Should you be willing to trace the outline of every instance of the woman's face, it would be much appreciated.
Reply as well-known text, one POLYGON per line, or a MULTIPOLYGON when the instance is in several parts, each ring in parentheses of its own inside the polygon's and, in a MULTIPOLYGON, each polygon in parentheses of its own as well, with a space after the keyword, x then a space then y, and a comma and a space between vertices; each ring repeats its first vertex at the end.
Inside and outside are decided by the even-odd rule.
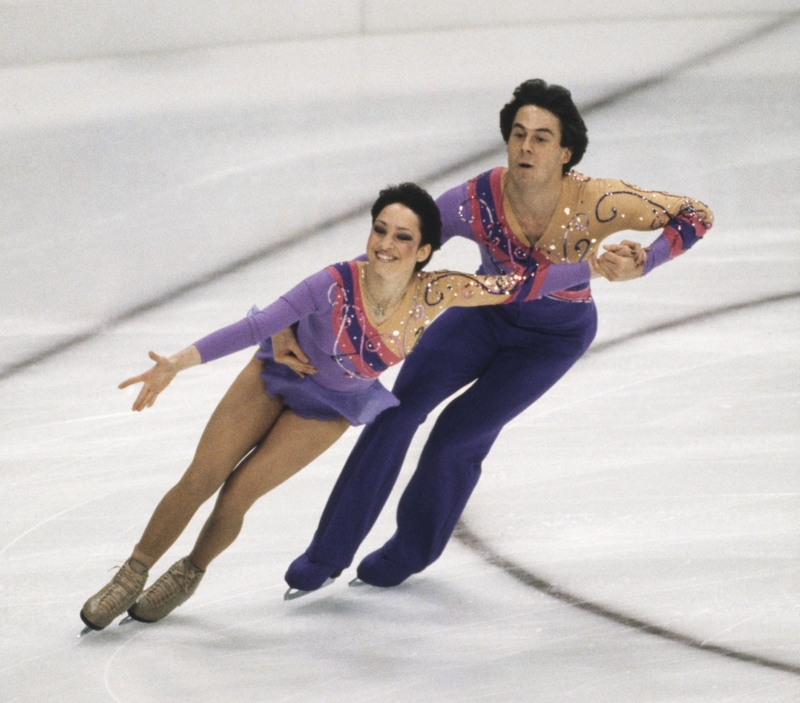
POLYGON ((402 203, 392 203, 379 212, 373 223, 367 245, 368 262, 384 275, 405 274, 411 275, 417 263, 425 261, 431 253, 431 245, 420 246, 421 236, 419 220, 416 214, 402 203))

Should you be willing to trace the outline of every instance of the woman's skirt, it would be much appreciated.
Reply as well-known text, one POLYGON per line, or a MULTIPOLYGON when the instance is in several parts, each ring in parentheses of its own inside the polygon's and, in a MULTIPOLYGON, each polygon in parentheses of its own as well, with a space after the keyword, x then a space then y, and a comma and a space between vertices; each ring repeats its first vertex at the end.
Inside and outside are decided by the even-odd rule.
POLYGON ((300 417, 311 419, 328 420, 344 417, 354 426, 370 423, 385 409, 399 405, 399 400, 377 380, 365 388, 350 392, 330 390, 317 383, 311 374, 301 378, 286 365, 274 362, 271 341, 266 340, 255 356, 264 362, 263 370, 260 375, 265 385, 265 390, 270 396, 279 398, 300 417))

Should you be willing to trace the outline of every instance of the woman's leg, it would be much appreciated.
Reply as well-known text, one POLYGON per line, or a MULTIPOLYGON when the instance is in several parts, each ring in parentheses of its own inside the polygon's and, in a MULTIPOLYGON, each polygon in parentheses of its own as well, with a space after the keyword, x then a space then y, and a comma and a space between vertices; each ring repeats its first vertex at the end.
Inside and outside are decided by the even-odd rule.
POLYGON ((191 553, 176 563, 147 590, 128 612, 132 618, 145 622, 157 622, 186 601, 196 590, 210 562, 232 543, 240 532, 245 513, 258 498, 287 479, 313 460, 339 438, 349 425, 344 418, 327 421, 301 419, 287 407, 260 444, 228 477, 219 494, 214 509, 205 524, 191 553))
POLYGON ((238 464, 269 430, 283 409, 282 403, 265 394, 260 376, 262 363, 254 359, 241 372, 213 413, 200 440, 194 459, 182 478, 161 500, 133 553, 112 580, 86 602, 81 611, 82 620, 90 629, 103 629, 118 616, 135 604, 147 580, 148 570, 174 542, 184 529, 200 505, 217 490, 238 464))
POLYGON ((259 446, 225 481, 213 511, 206 522, 189 557, 191 563, 203 572, 210 562, 230 545, 240 532, 245 514, 256 500, 292 476, 320 455, 341 437, 350 425, 344 417, 326 421, 301 418, 287 407, 259 446))
POLYGON ((252 450, 276 422, 284 407, 280 400, 270 397, 265 391, 260 375, 263 363, 253 358, 235 380, 213 413, 202 435, 192 462, 178 483, 165 495, 156 508, 131 557, 149 569, 167 550, 183 531, 199 507, 216 492, 246 455, 252 450))

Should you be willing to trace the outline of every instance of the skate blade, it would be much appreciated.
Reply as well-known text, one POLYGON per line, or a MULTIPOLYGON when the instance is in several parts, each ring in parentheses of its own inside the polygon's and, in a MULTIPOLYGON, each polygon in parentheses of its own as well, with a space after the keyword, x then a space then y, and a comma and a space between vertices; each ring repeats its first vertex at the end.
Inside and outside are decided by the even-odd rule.
POLYGON ((120 626, 133 622, 135 622, 134 618, 133 618, 129 615, 128 615, 122 619, 119 623, 120 626))
POLYGON ((350 581, 348 585, 351 587, 358 587, 366 586, 370 585, 366 582, 361 580, 361 579, 357 577, 350 581))
POLYGON ((302 590, 290 587, 285 593, 283 597, 284 601, 293 600, 321 590, 321 589, 334 583, 336 579, 330 577, 319 587, 321 588, 311 591, 302 590))
POLYGON ((80 639, 81 638, 90 633, 95 631, 94 629, 87 626, 85 626, 80 632, 77 637, 80 639))

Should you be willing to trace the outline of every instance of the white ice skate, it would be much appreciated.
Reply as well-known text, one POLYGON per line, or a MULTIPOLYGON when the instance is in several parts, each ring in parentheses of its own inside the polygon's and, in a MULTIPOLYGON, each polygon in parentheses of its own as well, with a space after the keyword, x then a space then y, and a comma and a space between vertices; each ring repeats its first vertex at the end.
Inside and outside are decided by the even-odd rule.
POLYGON ((82 637, 90 632, 102 630, 134 603, 143 589, 148 576, 147 568, 130 558, 122 566, 112 580, 86 602, 79 615, 86 626, 80 633, 78 637, 82 637))

